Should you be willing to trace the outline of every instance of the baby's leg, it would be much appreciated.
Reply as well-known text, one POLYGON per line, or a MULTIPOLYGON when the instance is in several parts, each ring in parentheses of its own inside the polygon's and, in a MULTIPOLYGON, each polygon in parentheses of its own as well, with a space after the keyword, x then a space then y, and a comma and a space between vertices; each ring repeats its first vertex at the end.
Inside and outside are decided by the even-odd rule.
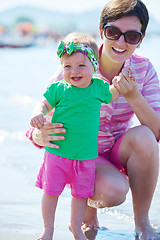
POLYGON ((44 194, 42 200, 42 214, 44 225, 44 230, 40 238, 41 239, 48 240, 52 240, 53 237, 54 227, 55 214, 58 198, 58 196, 51 196, 44 194))
POLYGON ((87 199, 80 199, 72 197, 71 208, 71 217, 70 230, 72 231, 75 240, 87 240, 81 229, 82 222, 85 214, 87 202, 87 199))

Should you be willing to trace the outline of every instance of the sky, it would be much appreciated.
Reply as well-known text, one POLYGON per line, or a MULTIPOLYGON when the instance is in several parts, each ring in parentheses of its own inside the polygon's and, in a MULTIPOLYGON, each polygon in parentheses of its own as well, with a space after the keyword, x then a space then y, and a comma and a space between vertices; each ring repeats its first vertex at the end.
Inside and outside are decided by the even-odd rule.
MULTIPOLYGON (((80 0, 79 2, 75 0, 0 0, 0 11, 5 9, 8 8, 14 7, 20 5, 26 5, 37 6, 48 9, 55 10, 71 12, 81 12, 90 10, 97 9, 97 8, 102 9, 104 5, 109 1, 107 0, 80 0)), ((146 5, 149 11, 156 19, 160 20, 160 15, 158 9, 160 9, 160 1, 158 0, 143 0, 143 1, 146 5)))

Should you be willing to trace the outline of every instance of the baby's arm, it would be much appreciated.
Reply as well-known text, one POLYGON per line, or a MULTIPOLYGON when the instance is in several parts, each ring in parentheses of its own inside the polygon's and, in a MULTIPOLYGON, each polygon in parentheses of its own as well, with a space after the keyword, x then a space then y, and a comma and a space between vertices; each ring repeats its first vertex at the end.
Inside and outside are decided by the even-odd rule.
POLYGON ((46 115, 54 108, 48 103, 49 102, 45 99, 36 106, 32 114, 30 122, 30 125, 33 127, 40 129, 44 126, 44 124, 46 121, 45 115, 46 115))
POLYGON ((114 84, 110 85, 109 89, 112 94, 112 97, 110 102, 112 103, 113 102, 118 98, 120 94, 116 87, 116 86, 118 82, 119 80, 120 82, 121 77, 120 76, 116 76, 115 78, 114 76, 113 83, 114 84))

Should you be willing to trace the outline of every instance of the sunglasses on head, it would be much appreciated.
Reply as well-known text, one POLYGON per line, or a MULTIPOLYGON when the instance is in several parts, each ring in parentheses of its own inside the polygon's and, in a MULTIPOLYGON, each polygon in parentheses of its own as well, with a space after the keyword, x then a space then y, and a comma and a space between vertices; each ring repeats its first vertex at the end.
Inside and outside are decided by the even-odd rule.
POLYGON ((142 37, 142 33, 137 31, 132 30, 125 32, 124 33, 119 30, 121 29, 117 29, 119 28, 113 26, 109 26, 105 25, 104 28, 104 34, 107 39, 112 40, 118 40, 121 36, 122 35, 123 35, 126 42, 130 44, 137 44, 141 41, 142 37))

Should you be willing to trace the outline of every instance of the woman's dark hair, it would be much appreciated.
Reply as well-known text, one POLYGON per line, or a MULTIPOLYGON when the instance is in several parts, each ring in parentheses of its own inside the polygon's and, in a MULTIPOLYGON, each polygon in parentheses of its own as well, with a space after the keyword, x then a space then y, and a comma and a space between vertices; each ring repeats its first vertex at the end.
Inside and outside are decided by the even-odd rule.
POLYGON ((103 32, 103 30, 104 26, 109 22, 113 22, 125 16, 137 16, 140 21, 142 25, 142 26, 141 30, 142 34, 145 34, 149 19, 149 14, 147 9, 144 3, 140 0, 110 0, 104 7, 101 14, 100 19, 100 27, 103 32))

